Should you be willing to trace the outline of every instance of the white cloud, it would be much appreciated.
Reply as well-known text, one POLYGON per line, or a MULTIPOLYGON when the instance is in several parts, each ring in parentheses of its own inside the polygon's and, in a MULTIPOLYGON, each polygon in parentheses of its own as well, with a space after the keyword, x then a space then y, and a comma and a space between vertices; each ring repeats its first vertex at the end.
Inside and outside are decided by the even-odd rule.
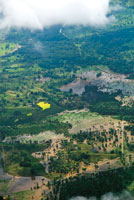
POLYGON ((97 26, 104 25, 109 22, 110 19, 107 16, 107 15, 109 11, 109 6, 110 0, 0 0, 0 11, 2 12, 3 16, 3 17, 0 21, 0 28, 11 27, 22 27, 40 29, 44 28, 45 26, 49 26, 57 24, 74 25, 80 24, 87 25, 97 26))
MULTIPOLYGON (((112 193, 108 193, 103 195, 100 199, 103 200, 134 200, 134 197, 127 191, 123 191, 123 192, 117 195, 112 193)), ((97 198, 95 197, 88 198, 82 197, 76 197, 69 199, 72 200, 97 200, 97 198)))

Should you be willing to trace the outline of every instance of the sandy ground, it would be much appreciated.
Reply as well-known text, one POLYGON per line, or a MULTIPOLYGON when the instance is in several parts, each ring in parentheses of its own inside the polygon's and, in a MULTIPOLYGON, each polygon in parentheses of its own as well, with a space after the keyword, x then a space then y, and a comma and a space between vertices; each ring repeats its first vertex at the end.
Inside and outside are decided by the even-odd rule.
MULTIPOLYGON (((45 151, 33 153, 32 156, 36 157, 37 158, 42 158, 42 161, 40 162, 43 166, 44 165, 46 173, 49 173, 49 164, 50 160, 49 162, 50 157, 56 156, 57 153, 61 146, 61 139, 59 139, 53 138, 52 141, 51 146, 47 149, 45 149, 45 151), (42 154, 45 153, 44 159, 43 160, 42 154)), ((65 140, 65 137, 64 138, 65 140)))
MULTIPOLYGON (((85 173, 91 173, 105 171, 111 169, 116 169, 120 167, 121 167, 121 163, 119 158, 117 158, 110 160, 106 159, 102 161, 100 161, 97 163, 98 167, 96 170, 95 165, 96 164, 91 163, 91 164, 87 166, 83 165, 83 163, 81 163, 81 167, 79 173, 80 174, 85 173), (86 169, 84 172, 82 168, 85 168, 86 169)), ((75 172, 75 173, 68 174, 64 177, 66 178, 73 177, 77 175, 78 175, 78 173, 75 172)))

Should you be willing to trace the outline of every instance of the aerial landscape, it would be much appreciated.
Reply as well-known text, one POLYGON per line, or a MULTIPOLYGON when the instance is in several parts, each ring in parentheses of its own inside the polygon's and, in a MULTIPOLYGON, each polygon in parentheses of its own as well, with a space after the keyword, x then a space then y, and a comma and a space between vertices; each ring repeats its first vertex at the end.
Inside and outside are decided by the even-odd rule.
POLYGON ((68 0, 63 1, 59 0, 0 0, 0 200, 115 200, 134 200, 134 0, 93 0, 68 0))

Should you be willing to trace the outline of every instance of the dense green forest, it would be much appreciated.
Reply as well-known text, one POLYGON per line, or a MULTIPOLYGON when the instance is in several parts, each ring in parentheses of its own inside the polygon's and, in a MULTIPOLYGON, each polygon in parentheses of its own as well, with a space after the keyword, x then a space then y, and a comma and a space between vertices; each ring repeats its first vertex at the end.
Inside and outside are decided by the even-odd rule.
MULTIPOLYGON (((119 193, 120 192, 124 189, 128 189, 128 187, 131 191, 134 177, 134 171, 133 167, 129 169, 125 169, 125 170, 122 168, 112 171, 103 172, 96 174, 92 174, 78 177, 70 178, 69 180, 65 179, 64 181, 57 181, 55 184, 54 190, 54 194, 60 193, 60 198, 58 199, 63 200, 68 199, 77 195, 78 196, 84 196, 88 197, 95 196, 99 198, 102 195, 109 192, 119 193), (100 186, 101 184, 101 188, 100 186)), ((57 194, 56 197, 55 197, 50 194, 50 198, 47 199, 57 199, 57 194)))

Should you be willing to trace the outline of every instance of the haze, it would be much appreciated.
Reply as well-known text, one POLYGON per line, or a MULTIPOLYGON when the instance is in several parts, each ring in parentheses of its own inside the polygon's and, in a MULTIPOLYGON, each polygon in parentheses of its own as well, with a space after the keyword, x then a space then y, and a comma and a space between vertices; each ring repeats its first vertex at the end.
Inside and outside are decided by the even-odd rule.
MULTIPOLYGON (((108 193, 104 195, 99 199, 102 200, 134 200, 134 198, 128 191, 124 191, 121 193, 116 195, 112 193, 108 193)), ((88 198, 82 197, 76 197, 69 199, 72 200, 96 200, 99 198, 93 197, 88 198)))
POLYGON ((0 11, 3 17, 0 21, 0 28, 11 27, 19 27, 37 29, 43 29, 44 27, 58 24, 69 25, 81 25, 102 26, 109 22, 111 20, 110 19, 107 15, 109 11, 109 6, 110 0, 54 0, 0 0, 0 11))

